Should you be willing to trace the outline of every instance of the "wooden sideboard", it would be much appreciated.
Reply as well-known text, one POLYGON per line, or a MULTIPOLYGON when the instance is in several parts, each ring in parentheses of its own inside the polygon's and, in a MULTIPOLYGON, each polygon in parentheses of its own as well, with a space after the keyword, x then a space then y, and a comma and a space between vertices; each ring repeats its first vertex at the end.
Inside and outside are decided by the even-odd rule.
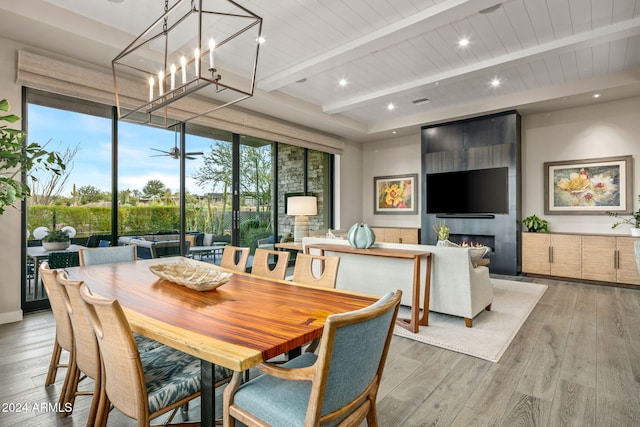
POLYGON ((375 240, 378 242, 399 243, 416 244, 420 244, 420 228, 405 228, 383 227, 379 227, 371 226, 372 231, 375 233, 375 240))
POLYGON ((640 274, 635 260, 634 243, 636 237, 612 235, 598 235, 563 233, 538 233, 522 232, 522 272, 527 273, 626 284, 640 285, 640 274))

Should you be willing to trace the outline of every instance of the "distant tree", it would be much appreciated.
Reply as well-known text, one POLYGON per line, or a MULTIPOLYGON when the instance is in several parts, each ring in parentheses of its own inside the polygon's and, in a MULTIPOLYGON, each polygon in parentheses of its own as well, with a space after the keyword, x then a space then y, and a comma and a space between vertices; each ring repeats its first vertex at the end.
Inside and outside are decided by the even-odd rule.
POLYGON ((164 196, 166 188, 165 184, 158 180, 153 179, 148 181, 146 185, 142 189, 144 197, 154 199, 160 198, 164 196))
POLYGON ((121 205, 128 205, 132 202, 130 202, 131 198, 131 190, 129 189, 125 189, 127 190, 122 190, 118 192, 118 200, 121 205))
POLYGON ((31 195, 29 203, 36 205, 49 205, 53 203, 54 199, 58 198, 62 192, 68 181, 74 165, 73 159, 81 148, 79 144, 74 147, 67 147, 64 152, 60 155, 62 162, 67 167, 61 173, 57 174, 38 165, 32 172, 32 176, 36 178, 31 187, 31 195))
MULTIPOLYGON (((222 208, 221 217, 224 218, 225 211, 232 182, 232 148, 231 144, 221 141, 216 141, 210 148, 212 149, 203 156, 203 162, 201 167, 194 173, 192 177, 201 189, 208 187, 210 192, 218 192, 222 194, 222 208)), ((223 221, 218 221, 218 230, 213 231, 218 234, 223 234, 223 221)))
POLYGON ((98 202, 105 201, 106 197, 106 194, 95 186, 88 185, 80 187, 77 191, 77 195, 81 204, 93 203, 98 202))
POLYGON ((167 188, 165 188, 163 195, 163 199, 165 204, 168 205, 175 205, 176 203, 171 190, 167 188))
POLYGON ((271 150, 269 144, 260 147, 244 146, 241 152, 241 188, 244 195, 253 195, 256 205, 256 210, 260 210, 260 206, 264 206, 270 202, 271 198, 272 171, 271 150))

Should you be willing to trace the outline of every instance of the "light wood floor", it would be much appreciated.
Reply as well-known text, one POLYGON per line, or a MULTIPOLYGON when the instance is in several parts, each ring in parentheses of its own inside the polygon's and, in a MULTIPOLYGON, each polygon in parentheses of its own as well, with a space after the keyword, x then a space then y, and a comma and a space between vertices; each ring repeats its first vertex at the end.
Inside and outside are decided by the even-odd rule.
MULTIPOLYGON (((378 399, 380 426, 640 426, 640 290, 559 281, 546 279, 517 277, 512 279, 548 284, 549 288, 498 364, 394 336, 378 399)), ((0 326, 0 426, 83 426, 90 399, 79 396, 73 416, 63 419, 50 412, 33 412, 33 404, 56 403, 63 376, 60 372, 57 383, 47 389, 43 387, 54 336, 54 321, 50 312, 25 315, 24 321, 0 326), (24 413, 7 413, 8 404, 29 404, 31 411, 24 413)), ((114 410, 108 423, 112 426, 136 425, 114 410)), ((190 405, 190 417, 199 419, 198 403, 190 405)))

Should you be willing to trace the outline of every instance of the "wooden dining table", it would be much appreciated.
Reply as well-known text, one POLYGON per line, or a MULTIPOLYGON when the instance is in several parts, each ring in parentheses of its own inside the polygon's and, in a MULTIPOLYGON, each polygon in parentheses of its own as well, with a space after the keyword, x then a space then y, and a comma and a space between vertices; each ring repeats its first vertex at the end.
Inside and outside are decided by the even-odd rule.
MULTIPOLYGON (((149 270, 149 265, 186 261, 182 256, 100 265, 65 268, 71 280, 83 280, 93 292, 106 298, 117 299, 123 308, 133 331, 199 358, 202 362, 201 422, 205 427, 215 424, 215 395, 213 375, 215 364, 237 371, 244 371, 281 354, 289 352, 321 336, 325 321, 329 315, 363 308, 376 301, 377 297, 338 290, 314 287, 235 272, 227 283, 214 290, 200 292, 159 278, 149 270)), ((223 270, 221 267, 195 260, 188 261, 223 270)))

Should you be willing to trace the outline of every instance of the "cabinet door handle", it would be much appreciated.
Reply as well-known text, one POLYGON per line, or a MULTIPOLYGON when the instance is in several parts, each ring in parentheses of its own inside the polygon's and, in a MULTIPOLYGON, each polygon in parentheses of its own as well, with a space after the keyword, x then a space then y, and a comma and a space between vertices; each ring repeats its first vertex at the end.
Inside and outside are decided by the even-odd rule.
POLYGON ((553 248, 551 245, 549 248, 548 254, 549 253, 548 257, 549 261, 549 263, 552 263, 553 261, 553 248))
POLYGON ((619 250, 615 250, 614 253, 614 269, 619 269, 619 250))

